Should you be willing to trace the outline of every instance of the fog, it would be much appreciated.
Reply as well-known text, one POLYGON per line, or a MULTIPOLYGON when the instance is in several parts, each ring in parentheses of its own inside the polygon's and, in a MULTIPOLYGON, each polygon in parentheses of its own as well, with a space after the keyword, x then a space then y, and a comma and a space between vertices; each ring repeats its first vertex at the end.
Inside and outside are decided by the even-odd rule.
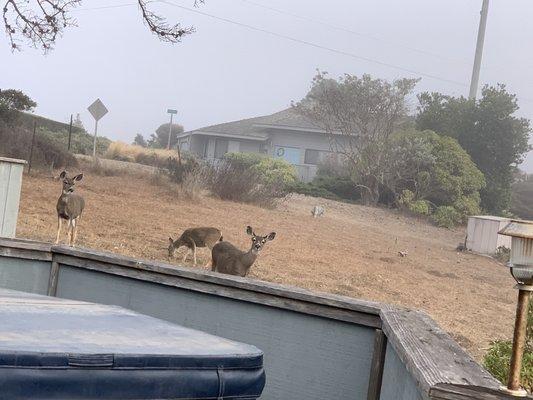
MULTIPOLYGON (((5 34, 0 35, 0 87, 22 89, 38 103, 35 113, 66 122, 71 114, 80 113, 86 128, 91 132, 93 122, 86 109, 98 96, 110 111, 99 123, 99 132, 111 138, 131 142, 136 132, 147 136, 168 119, 166 108, 175 108, 179 111, 176 120, 188 130, 212 124, 277 112, 305 95, 317 68, 328 72, 334 77, 347 73, 359 75, 365 73, 387 79, 418 76, 422 78, 415 91, 438 91, 453 95, 467 95, 475 48, 481 0, 440 0, 368 1, 252 0, 257 3, 309 18, 303 19, 264 8, 244 0, 206 0, 205 4, 193 10, 193 0, 175 0, 150 5, 172 21, 179 21, 185 26, 193 25, 198 31, 174 45, 160 43, 147 29, 133 0, 87 0, 73 13, 79 26, 66 31, 52 52, 44 57, 41 51, 27 48, 12 55, 5 34), (242 26, 201 14, 197 11, 248 25, 242 26), (274 35, 251 27, 272 31, 274 35), (327 26, 308 19, 324 21, 327 26), (193 12, 171 4, 191 8, 193 12), (349 29, 351 33, 332 26, 349 29)), ((480 84, 506 83, 509 91, 518 95, 521 115, 533 120, 533 53, 529 50, 533 34, 533 2, 526 0, 492 0, 490 4, 480 84)), ((532 154, 522 168, 533 173, 532 154)), ((414 109, 417 99, 413 97, 411 102, 414 109)))

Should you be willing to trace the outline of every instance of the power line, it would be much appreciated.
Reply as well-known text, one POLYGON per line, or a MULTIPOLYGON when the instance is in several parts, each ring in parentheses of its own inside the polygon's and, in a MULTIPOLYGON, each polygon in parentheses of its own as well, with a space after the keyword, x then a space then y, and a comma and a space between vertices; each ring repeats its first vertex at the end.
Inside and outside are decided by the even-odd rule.
POLYGON ((332 24, 328 22, 305 16, 258 3, 250 0, 241 0, 242 2, 265 9, 306 21, 311 22, 325 26, 329 28, 347 33, 360 37, 376 41, 403 48, 411 51, 448 61, 464 64, 470 66, 470 62, 468 61, 449 58, 436 53, 429 52, 429 51, 413 47, 400 43, 383 39, 375 36, 354 31, 348 28, 332 24))
POLYGON ((221 17, 188 7, 182 6, 166 0, 160 0, 159 2, 188 11, 221 21, 246 28, 252 30, 268 34, 280 38, 312 47, 317 48, 356 59, 395 69, 412 74, 429 78, 463 87, 468 87, 466 83, 453 80, 422 72, 408 68, 388 63, 359 55, 342 50, 331 48, 323 45, 289 36, 262 28, 221 17))

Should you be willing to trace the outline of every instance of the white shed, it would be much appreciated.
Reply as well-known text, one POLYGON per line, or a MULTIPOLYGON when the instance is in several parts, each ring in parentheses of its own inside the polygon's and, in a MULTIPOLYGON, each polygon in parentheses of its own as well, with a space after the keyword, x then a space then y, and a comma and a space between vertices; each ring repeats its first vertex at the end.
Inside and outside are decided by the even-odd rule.
POLYGON ((494 254, 499 246, 504 246, 511 249, 511 239, 510 237, 498 234, 498 232, 506 226, 510 222, 510 218, 505 218, 493 216, 472 216, 468 218, 467 235, 467 239, 466 244, 467 250, 482 254, 494 254))
POLYGON ((23 169, 27 161, 0 157, 0 237, 15 237, 19 207, 19 202, 21 189, 23 169))

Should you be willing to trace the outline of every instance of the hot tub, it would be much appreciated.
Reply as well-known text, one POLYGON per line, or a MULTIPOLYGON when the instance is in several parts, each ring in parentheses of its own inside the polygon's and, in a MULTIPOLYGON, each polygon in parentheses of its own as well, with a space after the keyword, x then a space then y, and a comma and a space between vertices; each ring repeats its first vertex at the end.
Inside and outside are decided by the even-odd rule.
POLYGON ((255 347, 179 326, 118 307, 61 299, 0 289, 0 399, 9 399, 229 399, 250 400, 259 398, 265 383, 262 352, 255 347))

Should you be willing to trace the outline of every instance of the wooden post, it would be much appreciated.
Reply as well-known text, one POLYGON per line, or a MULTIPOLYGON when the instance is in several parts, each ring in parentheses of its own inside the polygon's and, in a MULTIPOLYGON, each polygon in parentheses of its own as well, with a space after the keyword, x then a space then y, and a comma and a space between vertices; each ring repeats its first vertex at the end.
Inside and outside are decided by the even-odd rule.
POLYGON ((30 153, 28 163, 28 174, 30 174, 32 165, 32 161, 34 145, 36 132, 36 127, 37 123, 35 119, 34 121, 33 132, 31 144, 30 149, 30 153))
POLYGON ((367 400, 379 400, 381 392, 382 380, 387 344, 387 337, 381 329, 375 329, 374 344, 372 360, 370 371, 370 376, 369 385, 367 393, 367 400))
POLYGON ((51 266, 47 294, 49 296, 54 296, 55 298, 57 291, 57 287, 59 271, 59 264, 57 261, 53 260, 51 266))
POLYGON ((67 149, 70 153, 71 146, 72 127, 73 125, 73 116, 71 113, 70 120, 69 130, 68 143, 68 149, 67 149))
POLYGON ((520 375, 525 344, 526 337, 527 323, 529 300, 531 295, 530 291, 519 289, 518 301, 517 305, 516 316, 513 340, 513 344, 510 367, 510 373, 507 388, 510 392, 521 392, 520 375))

